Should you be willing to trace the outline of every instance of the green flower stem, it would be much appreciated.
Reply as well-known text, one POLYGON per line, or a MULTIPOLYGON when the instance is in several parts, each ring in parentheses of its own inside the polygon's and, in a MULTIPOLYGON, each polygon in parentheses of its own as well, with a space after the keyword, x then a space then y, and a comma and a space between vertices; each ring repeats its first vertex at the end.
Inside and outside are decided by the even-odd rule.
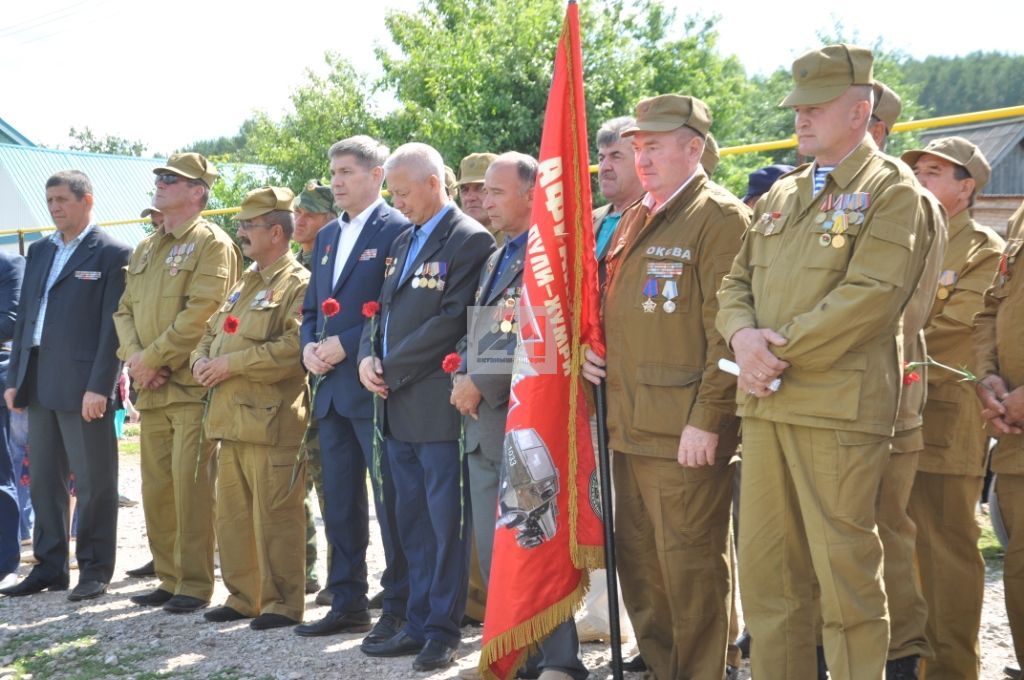
POLYGON ((199 439, 194 476, 194 483, 197 483, 203 455, 203 446, 205 442, 204 432, 213 392, 215 388, 210 388, 204 397, 203 402, 203 407, 200 425, 199 439))

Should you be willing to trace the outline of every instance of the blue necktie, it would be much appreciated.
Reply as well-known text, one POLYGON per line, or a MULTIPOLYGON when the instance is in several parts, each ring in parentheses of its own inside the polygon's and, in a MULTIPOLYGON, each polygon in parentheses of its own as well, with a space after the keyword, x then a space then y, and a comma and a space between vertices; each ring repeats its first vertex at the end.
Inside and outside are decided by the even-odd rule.
POLYGON ((423 239, 423 233, 421 227, 416 226, 411 238, 406 260, 404 264, 402 275, 400 281, 404 280, 422 245, 423 239))

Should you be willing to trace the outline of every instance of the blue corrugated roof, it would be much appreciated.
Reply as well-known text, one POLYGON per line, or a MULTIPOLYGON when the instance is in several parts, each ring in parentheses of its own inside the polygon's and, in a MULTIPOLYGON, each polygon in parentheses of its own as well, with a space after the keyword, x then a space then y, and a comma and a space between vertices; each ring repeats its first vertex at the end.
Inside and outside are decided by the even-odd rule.
POLYGON ((7 143, 6 140, 10 139, 10 143, 23 146, 35 146, 31 141, 19 132, 0 117, 0 142, 7 143))

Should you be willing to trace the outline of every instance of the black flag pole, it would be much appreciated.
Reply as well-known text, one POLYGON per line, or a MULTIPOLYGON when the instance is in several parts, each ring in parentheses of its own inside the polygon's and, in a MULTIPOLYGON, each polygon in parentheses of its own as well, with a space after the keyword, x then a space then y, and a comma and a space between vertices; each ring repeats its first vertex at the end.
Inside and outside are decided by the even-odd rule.
POLYGON ((611 666, 614 680, 622 680, 623 676, 618 587, 616 573, 616 567, 610 461, 608 443, 605 383, 603 379, 595 388, 598 454, 602 515, 604 522, 605 562, 607 583, 609 618, 612 657, 611 666))

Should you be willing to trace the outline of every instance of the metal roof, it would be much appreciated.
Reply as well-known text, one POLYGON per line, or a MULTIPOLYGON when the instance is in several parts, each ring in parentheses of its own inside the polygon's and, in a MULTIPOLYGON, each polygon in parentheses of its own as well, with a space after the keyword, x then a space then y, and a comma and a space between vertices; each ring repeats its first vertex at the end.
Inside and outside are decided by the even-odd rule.
POLYGON ((1024 118, 1013 118, 1004 120, 992 121, 938 129, 920 133, 920 138, 923 145, 937 138, 952 136, 958 136, 966 138, 977 146, 994 169, 1024 136, 1024 118))
POLYGON ((9 143, 25 146, 35 146, 32 142, 0 117, 0 142, 9 143))

